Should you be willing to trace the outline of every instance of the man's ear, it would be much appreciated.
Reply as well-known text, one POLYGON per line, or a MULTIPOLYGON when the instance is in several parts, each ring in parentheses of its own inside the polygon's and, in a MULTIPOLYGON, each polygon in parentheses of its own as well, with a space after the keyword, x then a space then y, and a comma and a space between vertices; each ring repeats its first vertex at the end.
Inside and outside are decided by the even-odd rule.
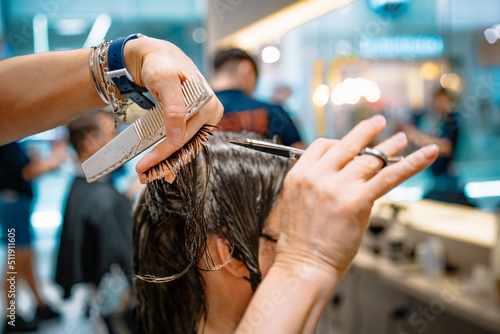
POLYGON ((249 273, 248 270, 242 261, 233 257, 231 253, 231 248, 227 240, 219 236, 214 236, 213 241, 215 242, 217 257, 217 259, 214 259, 216 265, 224 265, 218 270, 225 270, 232 275, 236 277, 249 277, 249 273))

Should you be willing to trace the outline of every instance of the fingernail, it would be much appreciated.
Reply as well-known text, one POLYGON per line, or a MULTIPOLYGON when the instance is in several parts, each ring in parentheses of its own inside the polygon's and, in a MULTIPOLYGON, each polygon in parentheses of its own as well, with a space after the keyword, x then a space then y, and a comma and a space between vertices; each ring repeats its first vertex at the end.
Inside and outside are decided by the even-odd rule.
POLYGON ((434 145, 429 145, 422 148, 422 150, 425 156, 428 158, 434 157, 439 151, 439 149, 437 145, 433 144, 434 145))
POLYGON ((371 121, 377 125, 381 125, 379 126, 385 125, 385 118, 381 115, 377 114, 371 118, 371 121))
POLYGON ((177 128, 170 130, 167 137, 168 137, 169 141, 174 145, 180 145, 182 140, 183 134, 181 129, 177 128))
POLYGON ((406 139, 406 134, 403 132, 399 132, 394 135, 394 139, 397 141, 405 141, 406 139))

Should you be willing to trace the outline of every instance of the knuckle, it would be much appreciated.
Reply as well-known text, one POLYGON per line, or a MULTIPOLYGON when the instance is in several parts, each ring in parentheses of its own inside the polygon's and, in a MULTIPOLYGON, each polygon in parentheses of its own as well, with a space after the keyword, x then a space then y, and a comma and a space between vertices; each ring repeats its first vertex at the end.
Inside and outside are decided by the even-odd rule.
POLYGON ((302 187, 306 189, 307 190, 311 190, 317 188, 317 183, 316 178, 311 175, 312 174, 306 174, 302 179, 302 187))
POLYGON ((359 157, 358 161, 361 169, 365 172, 370 173, 377 170, 382 167, 382 163, 378 158, 369 156, 362 156, 364 157, 359 157))
POLYGON ((356 155, 359 153, 359 149, 357 145, 343 141, 341 141, 340 144, 342 149, 350 155, 356 155))
POLYGON ((165 115, 167 120, 172 119, 182 118, 185 117, 186 113, 186 111, 185 107, 176 105, 169 105, 165 107, 165 115))

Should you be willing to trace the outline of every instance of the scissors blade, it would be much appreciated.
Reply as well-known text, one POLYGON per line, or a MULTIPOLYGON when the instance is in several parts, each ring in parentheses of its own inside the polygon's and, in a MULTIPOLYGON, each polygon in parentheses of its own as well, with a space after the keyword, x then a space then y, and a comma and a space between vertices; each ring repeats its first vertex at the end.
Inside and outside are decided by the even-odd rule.
POLYGON ((231 140, 230 143, 244 147, 262 152, 279 156, 293 159, 297 159, 303 154, 304 150, 299 149, 283 145, 276 144, 264 141, 253 139, 246 138, 244 141, 231 140))

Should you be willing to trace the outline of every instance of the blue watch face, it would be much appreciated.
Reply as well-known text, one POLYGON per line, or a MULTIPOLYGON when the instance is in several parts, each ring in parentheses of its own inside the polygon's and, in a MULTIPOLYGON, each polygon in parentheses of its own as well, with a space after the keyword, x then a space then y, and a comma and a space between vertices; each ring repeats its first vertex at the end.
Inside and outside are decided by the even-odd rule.
POLYGON ((370 8, 377 13, 388 14, 392 16, 396 16, 404 12, 412 0, 366 0, 370 8))

